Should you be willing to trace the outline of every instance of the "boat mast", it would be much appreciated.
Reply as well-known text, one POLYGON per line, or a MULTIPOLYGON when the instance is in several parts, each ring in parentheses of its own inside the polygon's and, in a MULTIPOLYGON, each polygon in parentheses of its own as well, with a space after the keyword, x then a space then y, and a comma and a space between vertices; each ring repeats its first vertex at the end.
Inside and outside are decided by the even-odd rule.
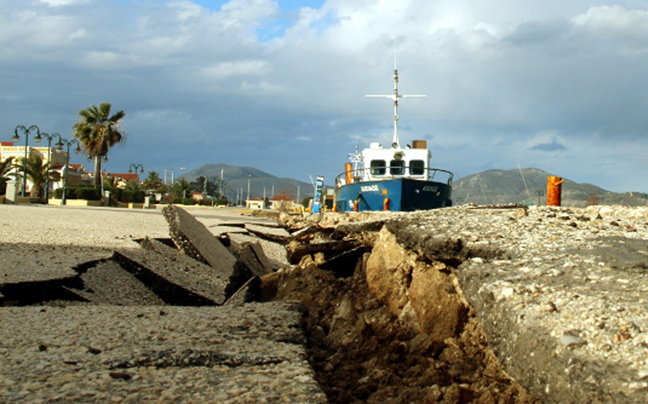
POLYGON ((399 119, 398 112, 398 99, 403 98, 417 98, 426 97, 426 95, 403 95, 399 94, 398 89, 398 71, 396 65, 396 56, 394 59, 394 76, 393 80, 394 90, 393 94, 383 95, 366 95, 366 97, 371 98, 388 98, 393 100, 394 104, 394 124, 393 122, 394 129, 392 145, 392 148, 400 148, 397 124, 399 119))

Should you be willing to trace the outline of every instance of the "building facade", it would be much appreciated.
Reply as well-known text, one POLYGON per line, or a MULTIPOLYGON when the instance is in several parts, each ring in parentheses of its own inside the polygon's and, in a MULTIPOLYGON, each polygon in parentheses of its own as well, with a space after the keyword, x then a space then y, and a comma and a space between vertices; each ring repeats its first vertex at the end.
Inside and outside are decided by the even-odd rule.
MULTIPOLYGON (((53 146, 52 148, 44 147, 36 147, 28 146, 27 151, 27 157, 36 155, 40 156, 44 164, 50 163, 50 169, 52 172, 59 173, 58 180, 49 182, 50 186, 50 192, 63 186, 63 171, 68 157, 66 152, 56 150, 53 146)), ((25 158, 25 146, 16 145, 12 142, 0 142, 0 163, 8 159, 13 157, 13 163, 25 158)), ((84 177, 89 177, 81 164, 70 164, 68 171, 68 185, 78 185, 84 183, 84 177)), ((16 179, 19 186, 19 192, 22 192, 22 172, 14 168, 11 173, 17 175, 16 179)), ((27 177, 25 193, 29 193, 33 184, 27 177)))

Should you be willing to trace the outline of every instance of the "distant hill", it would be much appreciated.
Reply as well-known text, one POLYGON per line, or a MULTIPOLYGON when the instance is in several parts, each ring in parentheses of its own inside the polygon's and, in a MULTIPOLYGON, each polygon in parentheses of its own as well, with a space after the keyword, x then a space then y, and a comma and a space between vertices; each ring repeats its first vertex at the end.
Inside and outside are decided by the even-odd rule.
MULTIPOLYGON (((478 204, 529 203, 546 205, 547 176, 555 175, 536 168, 525 168, 523 169, 501 170, 488 170, 464 177, 454 182, 453 187, 453 200, 455 204, 473 203, 478 204), (537 191, 541 191, 542 195, 538 198, 537 191)), ((615 193, 591 184, 577 183, 565 178, 562 187, 562 205, 580 207, 593 203, 598 199, 598 204, 606 205, 611 204, 621 204, 634 206, 646 204, 646 194, 636 193, 615 193)))
POLYGON ((186 173, 182 177, 191 182, 202 176, 208 178, 220 178, 222 170, 223 179, 227 182, 228 186, 224 194, 231 200, 235 199, 237 190, 243 190, 243 197, 247 198, 247 192, 248 176, 251 176, 250 181, 250 198, 256 197, 261 198, 264 196, 264 188, 267 197, 271 199, 274 186, 274 196, 283 195, 287 196, 293 199, 297 199, 299 190, 299 200, 312 195, 313 191, 311 184, 293 179, 285 178, 280 178, 252 167, 241 167, 224 164, 207 164, 186 173))
MULTIPOLYGON (((453 185, 453 200, 455 205, 468 203, 483 204, 503 204, 507 203, 536 204, 546 204, 547 176, 555 175, 536 168, 503 170, 493 169, 470 175, 455 181, 453 185), (538 196, 536 191, 541 191, 542 195, 538 196)), ((299 186, 299 200, 312 195, 313 191, 311 184, 288 178, 281 178, 252 167, 241 167, 224 164, 207 164, 186 173, 182 177, 191 182, 202 176, 208 178, 220 178, 222 169, 224 179, 228 185, 225 194, 231 201, 236 198, 237 189, 243 191, 243 198, 247 197, 247 186, 248 176, 250 176, 250 197, 263 197, 265 191, 268 198, 273 197, 272 190, 274 185, 274 196, 284 195, 296 200, 299 186)), ((646 205, 648 194, 642 193, 615 193, 591 184, 575 182, 565 178, 562 188, 562 205, 567 206, 583 207, 596 201, 601 205, 620 204, 633 206, 646 205)))

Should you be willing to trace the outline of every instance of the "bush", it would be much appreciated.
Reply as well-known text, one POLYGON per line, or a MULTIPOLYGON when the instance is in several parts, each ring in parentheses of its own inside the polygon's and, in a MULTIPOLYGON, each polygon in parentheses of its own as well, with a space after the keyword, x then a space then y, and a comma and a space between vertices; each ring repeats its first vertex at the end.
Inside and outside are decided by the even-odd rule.
MULTIPOLYGON (((69 186, 66 193, 66 199, 98 200, 101 200, 101 190, 86 186, 69 186)), ((63 193, 63 188, 59 188, 54 191, 53 197, 61 200, 63 193)))
POLYGON ((186 198, 182 199, 182 204, 187 205, 194 205, 196 204, 196 200, 192 198, 186 198))
POLYGON ((116 200, 123 203, 144 203, 145 192, 139 190, 134 192, 126 189, 115 188, 111 193, 111 196, 116 200))

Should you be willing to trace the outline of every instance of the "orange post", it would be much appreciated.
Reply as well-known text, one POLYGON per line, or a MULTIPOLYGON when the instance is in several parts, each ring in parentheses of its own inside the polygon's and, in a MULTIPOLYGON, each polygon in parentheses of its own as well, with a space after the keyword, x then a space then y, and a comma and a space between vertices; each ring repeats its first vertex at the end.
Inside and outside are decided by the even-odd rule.
POLYGON ((383 211, 389 211, 390 209, 390 198, 384 198, 383 205, 383 211))
POLYGON ((350 163, 345 163, 345 174, 346 184, 350 184, 353 183, 352 170, 352 164, 350 163))
POLYGON ((353 210, 354 212, 358 212, 359 210, 359 201, 357 200, 356 199, 353 203, 353 210))
POLYGON ((564 181, 561 177, 555 176, 549 176, 547 182, 547 206, 561 206, 561 196, 562 184, 564 181))

